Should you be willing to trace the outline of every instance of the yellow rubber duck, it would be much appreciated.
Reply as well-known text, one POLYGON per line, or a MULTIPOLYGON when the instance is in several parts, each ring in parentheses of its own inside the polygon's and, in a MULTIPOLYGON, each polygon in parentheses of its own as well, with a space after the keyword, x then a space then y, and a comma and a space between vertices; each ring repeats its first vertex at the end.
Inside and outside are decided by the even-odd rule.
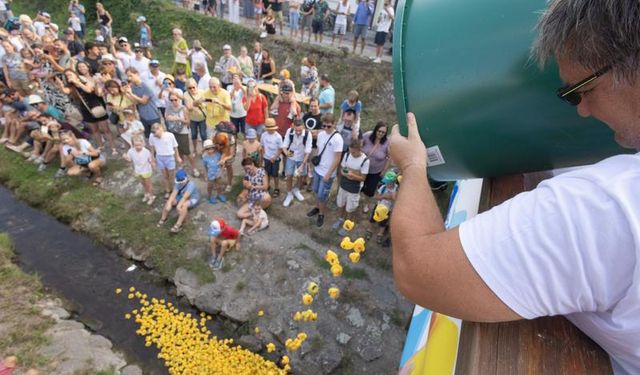
POLYGON ((397 178, 397 183, 401 183, 403 178, 403 177, 402 175, 398 175, 397 178))
POLYGON ((354 241, 354 245, 353 250, 356 252, 361 253, 365 251, 365 242, 364 238, 359 238, 354 241))
POLYGON ((266 346, 267 352, 269 353, 274 352, 276 348, 275 344, 271 343, 268 343, 266 346))
POLYGON ((340 292, 339 288, 335 287, 332 287, 328 289, 328 294, 330 298, 335 300, 335 299, 339 298, 340 294, 340 292))
POLYGON ((343 224, 343 229, 347 231, 351 231, 355 226, 355 224, 353 221, 349 220, 345 220, 343 224))
POLYGON ((352 263, 358 263, 360 259, 360 253, 357 252, 353 252, 349 254, 349 259, 350 259, 352 263))
POLYGON ((327 250, 325 257, 325 259, 328 263, 332 265, 339 264, 339 259, 336 253, 331 250, 327 250))
POLYGON ((317 294, 319 290, 319 288, 318 284, 314 282, 310 282, 308 286, 307 291, 313 296, 317 294))
POLYGON ((336 264, 332 265, 330 270, 332 274, 334 277, 338 277, 342 275, 343 269, 341 265, 339 264, 336 264))
POLYGON ((259 327, 255 327, 254 332, 257 334, 261 333, 260 332, 260 328, 259 327))
POLYGON ((386 206, 382 204, 378 204, 375 209, 373 217, 374 221, 379 222, 381 222, 389 218, 389 208, 386 206))
POLYGON ((341 248, 346 251, 349 251, 353 249, 354 244, 351 240, 349 236, 343 238, 340 244, 341 248))
POLYGON ((290 362, 290 360, 288 356, 284 355, 281 359, 281 364, 284 365, 288 365, 290 362))
POLYGON ((309 294, 304 294, 302 298, 302 303, 305 305, 310 305, 313 301, 313 297, 309 294))
POLYGON ((121 288, 117 288, 115 291, 116 294, 121 294, 122 290, 121 288))
POLYGON ((257 315, 260 317, 264 316, 264 312, 265 311, 261 310, 259 311, 258 311, 257 315))

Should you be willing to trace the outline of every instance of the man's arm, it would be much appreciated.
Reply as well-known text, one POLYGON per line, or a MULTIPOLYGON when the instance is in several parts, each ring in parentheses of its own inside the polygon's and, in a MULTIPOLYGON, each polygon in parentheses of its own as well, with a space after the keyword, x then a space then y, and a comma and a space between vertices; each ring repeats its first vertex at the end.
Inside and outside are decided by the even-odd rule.
POLYGON ((395 163, 400 167, 403 177, 391 218, 391 232, 393 244, 393 266, 396 285, 403 295, 417 304, 439 312, 466 320, 490 322, 522 319, 501 301, 482 280, 466 257, 459 237, 458 228, 446 231, 438 206, 428 185, 427 174, 426 150, 421 140, 413 113, 407 115, 408 137, 400 136, 397 124, 393 127, 390 153, 395 163))
POLYGON ((334 153, 334 160, 329 170, 325 175, 323 179, 323 180, 328 181, 336 170, 339 165, 341 161, 341 157, 342 153, 341 151, 334 153))

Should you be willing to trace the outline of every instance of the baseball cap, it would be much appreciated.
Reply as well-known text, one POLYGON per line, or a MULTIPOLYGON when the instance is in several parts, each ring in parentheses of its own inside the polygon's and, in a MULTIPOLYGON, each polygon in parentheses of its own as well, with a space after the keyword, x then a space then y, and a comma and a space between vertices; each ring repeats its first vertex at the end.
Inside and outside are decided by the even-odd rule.
POLYGON ((75 31, 71 28, 67 28, 66 30, 65 28, 64 34, 69 35, 73 34, 74 32, 75 31))
POLYGON ((177 183, 180 183, 185 181, 188 177, 187 172, 183 169, 181 169, 176 172, 176 176, 175 179, 177 183))
POLYGON ((388 170, 384 175, 382 181, 382 183, 387 184, 391 183, 395 183, 397 179, 397 173, 392 170, 388 170))
POLYGON ((246 139, 256 139, 257 137, 257 133, 255 129, 247 129, 245 133, 246 139))
POLYGON ((50 14, 47 12, 43 12, 42 11, 41 16, 49 18, 51 18, 50 14))
POLYGON ((115 57, 111 54, 106 54, 102 56, 100 60, 101 62, 104 61, 108 61, 115 62, 117 61, 115 57))
POLYGON ((208 235, 211 237, 215 237, 219 236, 221 232, 225 225, 224 221, 221 219, 214 219, 210 224, 208 230, 208 235))
POLYGON ((141 15, 136 18, 136 22, 146 22, 146 17, 142 15, 141 15))
POLYGON ((128 43, 128 39, 125 37, 123 36, 118 39, 118 43, 128 43))
POLYGON ((226 43, 223 47, 223 50, 231 50, 231 46, 227 44, 226 43))
POLYGON ((149 62, 150 67, 151 66, 156 66, 156 67, 160 65, 159 61, 156 59, 154 59, 149 62))
POLYGON ((291 92, 293 91, 293 87, 290 85, 286 83, 280 86, 280 91, 285 92, 291 92))

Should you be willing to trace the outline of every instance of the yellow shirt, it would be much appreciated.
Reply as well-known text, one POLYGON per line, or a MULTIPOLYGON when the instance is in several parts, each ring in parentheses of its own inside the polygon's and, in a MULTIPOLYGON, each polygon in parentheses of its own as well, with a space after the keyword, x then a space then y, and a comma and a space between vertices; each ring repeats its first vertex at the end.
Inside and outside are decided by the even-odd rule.
POLYGON ((107 103, 110 103, 112 106, 112 111, 119 115, 119 123, 121 126, 124 122, 124 117, 123 110, 127 108, 132 108, 135 112, 135 104, 127 97, 123 95, 115 95, 107 94, 107 103))
MULTIPOLYGON (((204 103, 199 105, 194 105, 192 110, 190 112, 190 120, 199 122, 205 120, 206 109, 204 103)), ((193 105, 193 102, 201 98, 202 98, 202 92, 197 92, 192 96, 190 91, 186 91, 183 97, 185 104, 189 105, 193 105)))
MULTIPOLYGON (((207 101, 204 105, 206 116, 207 114, 206 123, 208 127, 214 127, 223 121, 230 121, 230 111, 224 108, 222 105, 207 101)), ((225 89, 220 89, 217 95, 213 94, 210 89, 201 94, 204 99, 218 99, 222 103, 229 108, 231 108, 231 100, 230 95, 225 89)))

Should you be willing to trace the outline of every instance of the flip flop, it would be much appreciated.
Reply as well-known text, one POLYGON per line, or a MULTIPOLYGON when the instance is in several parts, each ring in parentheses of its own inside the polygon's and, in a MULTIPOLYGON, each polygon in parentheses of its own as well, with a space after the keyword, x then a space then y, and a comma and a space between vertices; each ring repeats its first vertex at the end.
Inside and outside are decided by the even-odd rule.
POLYGON ((177 224, 173 226, 170 230, 170 232, 175 234, 180 232, 182 228, 182 226, 177 224))

